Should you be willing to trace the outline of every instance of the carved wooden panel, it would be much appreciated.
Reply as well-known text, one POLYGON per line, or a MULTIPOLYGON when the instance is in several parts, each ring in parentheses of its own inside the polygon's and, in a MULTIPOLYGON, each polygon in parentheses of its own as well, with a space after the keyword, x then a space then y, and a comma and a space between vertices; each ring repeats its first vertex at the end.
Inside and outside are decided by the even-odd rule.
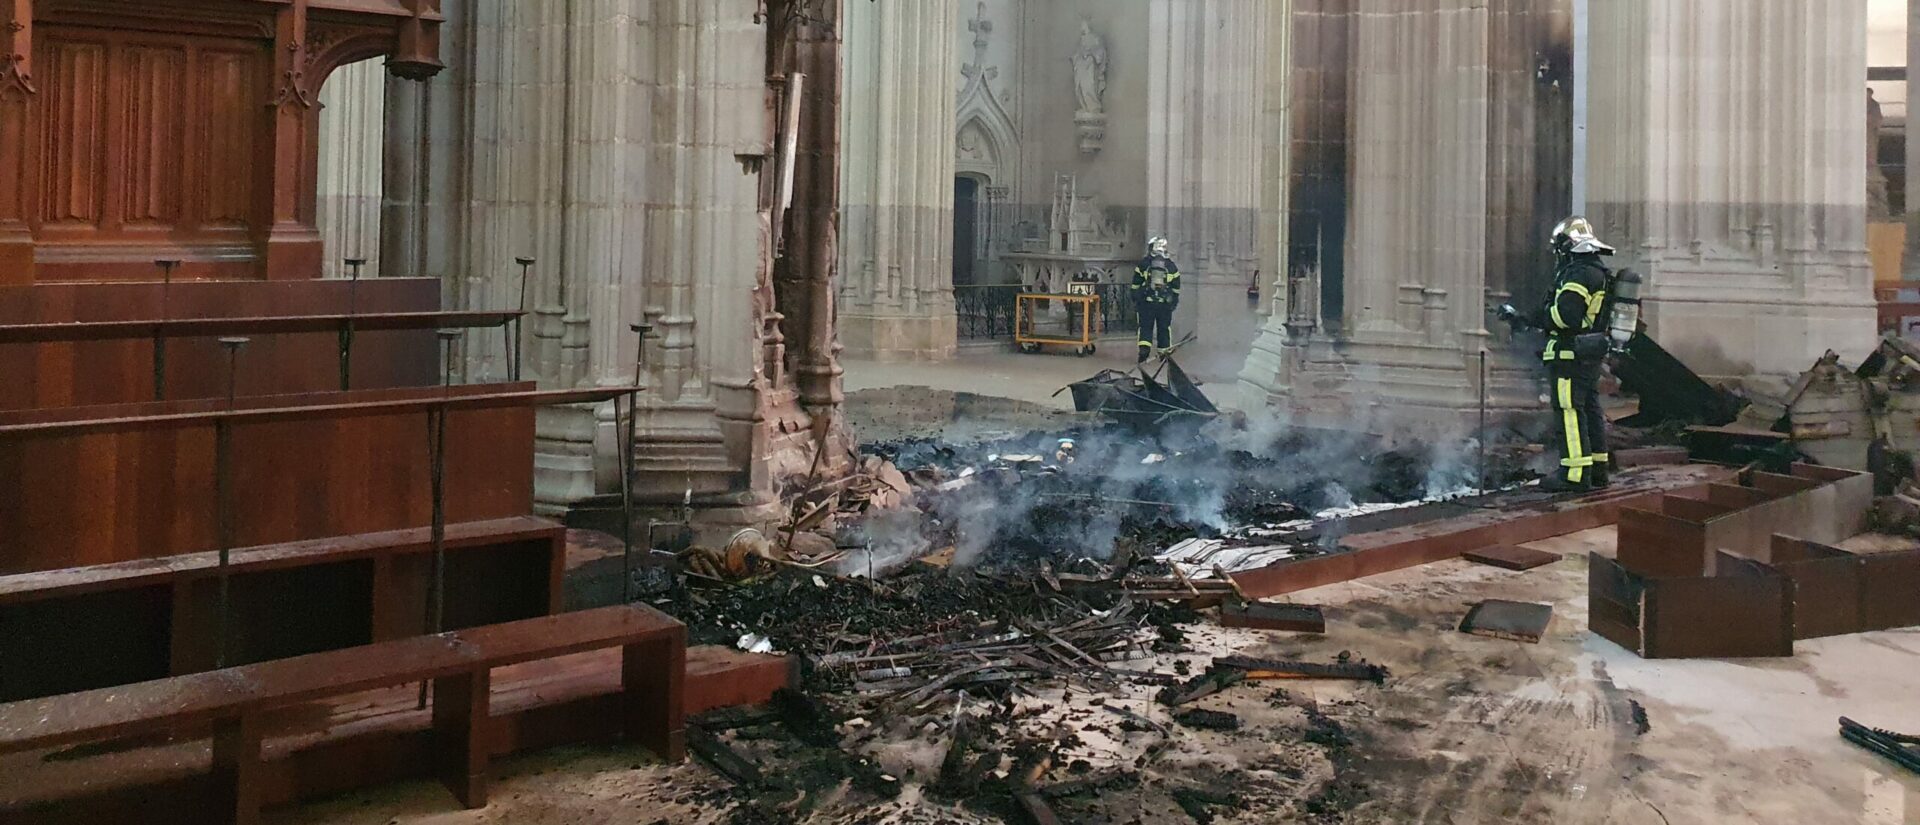
MULTIPOLYGON (((73 25, 42 25, 36 47, 47 62, 37 135, 49 174, 37 227, 43 265, 96 260, 102 244, 125 245, 140 253, 136 260, 207 257, 239 262, 231 275, 246 275, 260 165, 260 118, 270 48, 265 40, 250 48, 229 39, 174 33, 117 30, 73 25)), ((52 266, 42 280, 152 278, 151 266, 115 269, 52 266)))
POLYGON ((185 120, 179 115, 187 106, 186 96, 188 53, 184 49, 147 44, 131 44, 127 53, 131 92, 127 101, 126 135, 128 176, 122 207, 122 225, 126 228, 164 228, 181 222, 185 213, 181 210, 185 120))
POLYGON ((192 181, 201 207, 197 216, 203 229, 246 230, 254 198, 254 181, 244 171, 257 164, 254 120, 264 103, 252 80, 261 68, 260 56, 228 51, 213 50, 205 53, 195 73, 196 87, 208 103, 198 110, 199 119, 194 124, 195 142, 206 150, 192 159, 192 181))
POLYGON ((48 39, 38 49, 45 57, 40 117, 42 157, 46 159, 45 190, 39 228, 44 232, 96 225, 102 218, 101 188, 105 181, 108 49, 104 43, 48 39))
POLYGON ((314 229, 316 91, 338 65, 386 54, 388 70, 401 77, 424 80, 444 68, 439 58, 440 0, 0 0, 0 282, 152 280, 157 259, 181 260, 180 280, 318 278, 321 243, 314 229))

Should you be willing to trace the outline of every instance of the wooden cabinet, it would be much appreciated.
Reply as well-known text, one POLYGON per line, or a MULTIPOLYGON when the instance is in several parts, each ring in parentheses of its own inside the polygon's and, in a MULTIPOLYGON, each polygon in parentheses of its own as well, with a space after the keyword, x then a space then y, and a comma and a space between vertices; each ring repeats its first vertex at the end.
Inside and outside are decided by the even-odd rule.
POLYGON ((157 280, 156 259, 184 261, 176 276, 185 279, 289 279, 318 277, 322 248, 315 224, 318 91, 335 67, 384 54, 395 73, 421 79, 438 71, 438 0, 0 0, 0 168, 0 284, 157 280))

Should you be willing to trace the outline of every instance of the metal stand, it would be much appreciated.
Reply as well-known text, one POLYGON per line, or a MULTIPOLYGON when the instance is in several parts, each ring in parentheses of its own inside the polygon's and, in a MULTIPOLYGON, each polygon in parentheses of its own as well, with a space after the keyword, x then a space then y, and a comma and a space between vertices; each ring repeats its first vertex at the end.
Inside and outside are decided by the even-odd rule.
MULTIPOLYGON (((158 401, 165 400, 167 348, 165 334, 156 329, 153 341, 153 376, 154 400, 158 401)), ((169 296, 174 269, 180 265, 180 260, 158 260, 154 263, 162 269, 163 283, 160 306, 160 321, 170 320, 169 296)))
POLYGON ((521 268, 518 308, 520 314, 514 317, 506 331, 509 338, 507 342, 507 352, 510 380, 517 382, 521 380, 522 372, 522 322, 527 309, 527 292, 530 275, 530 267, 536 263, 536 259, 531 257, 517 257, 516 262, 521 268))
MULTIPOLYGON (((446 559, 445 542, 446 523, 444 474, 445 466, 445 435, 447 420, 447 408, 443 402, 428 411, 431 519, 430 524, 430 545, 431 567, 425 621, 425 632, 430 635, 444 632, 446 559)), ((443 393, 451 388, 453 343, 461 334, 460 330, 442 330, 437 333, 443 353, 442 382, 443 393)), ((422 680, 419 691, 418 706, 425 709, 431 680, 422 680)))
MULTIPOLYGON (((622 569, 622 603, 630 603, 633 599, 633 522, 633 477, 636 463, 634 453, 637 437, 638 396, 644 371, 646 339, 651 329, 650 324, 639 323, 630 325, 637 338, 634 387, 627 396, 629 400, 624 442, 620 448, 623 556, 622 569)), ((615 400, 616 421, 618 425, 619 401, 615 400)), ((649 542, 653 530, 649 527, 649 542)))
MULTIPOLYGON (((215 669, 227 667, 229 662, 231 597, 230 572, 231 551, 236 543, 233 525, 234 510, 231 477, 231 420, 223 418, 215 422, 215 474, 218 539, 218 596, 215 641, 215 669)), ((228 357, 226 408, 230 413, 235 407, 237 377, 237 359, 239 352, 250 340, 243 337, 219 338, 219 343, 226 349, 228 357)))
POLYGON ((361 275, 361 267, 367 262, 363 258, 348 258, 343 261, 352 270, 350 278, 347 317, 339 333, 339 362, 340 390, 344 392, 350 389, 352 351, 355 333, 355 317, 357 313, 357 285, 361 275))

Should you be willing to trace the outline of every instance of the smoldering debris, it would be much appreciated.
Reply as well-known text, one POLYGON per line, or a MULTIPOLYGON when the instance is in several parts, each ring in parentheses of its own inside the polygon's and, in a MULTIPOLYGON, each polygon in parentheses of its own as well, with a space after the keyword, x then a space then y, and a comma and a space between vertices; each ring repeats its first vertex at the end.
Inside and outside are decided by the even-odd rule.
MULTIPOLYGON (((1474 504, 1435 501, 1434 490, 1455 487, 1462 446, 1389 449, 1366 437, 1278 430, 1184 428, 1148 435, 1113 427, 1086 427, 961 444, 919 439, 871 447, 851 478, 790 494, 790 521, 753 543, 745 565, 731 552, 718 552, 717 576, 685 576, 656 604, 688 624, 691 644, 751 642, 794 656, 809 709, 752 724, 703 722, 700 757, 728 777, 738 821, 809 821, 816 810, 909 809, 932 803, 968 813, 961 821, 1103 821, 1117 813, 1150 822, 1200 821, 1244 810, 1265 815, 1293 809, 1321 817, 1361 799, 1333 773, 1352 745, 1332 723, 1312 721, 1272 742, 1273 731, 1240 730, 1246 702, 1269 692, 1242 683, 1278 679, 1341 679, 1377 691, 1388 674, 1362 660, 1306 661, 1239 656, 1197 625, 1204 610, 1249 602, 1232 571, 1289 557, 1339 551, 1344 531, 1448 515, 1474 504), (1257 738, 1266 760, 1285 753, 1286 772, 1215 765, 1192 756, 1257 738), (1231 797, 1195 791, 1224 781, 1237 789, 1231 797)), ((1492 473, 1497 485, 1525 479, 1520 461, 1492 473)))
MULTIPOLYGON (((1279 528, 1302 533, 1298 552, 1319 552, 1342 531, 1338 522, 1349 516, 1445 496, 1475 493, 1474 485, 1458 485, 1464 455, 1478 454, 1470 442, 1439 448, 1426 444, 1386 450, 1376 439, 1351 434, 1284 431, 1263 440, 1246 430, 1170 431, 1151 436, 1116 426, 1043 433, 966 446, 917 439, 870 447, 900 467, 917 490, 912 502, 928 516, 922 532, 931 547, 956 547, 956 565, 1019 569, 1043 560, 1058 564, 1085 562, 1123 564, 1134 556, 1159 554, 1189 539, 1221 539, 1227 549, 1257 546, 1279 528)), ((1531 478, 1510 450, 1492 450, 1490 486, 1504 486, 1531 478)))

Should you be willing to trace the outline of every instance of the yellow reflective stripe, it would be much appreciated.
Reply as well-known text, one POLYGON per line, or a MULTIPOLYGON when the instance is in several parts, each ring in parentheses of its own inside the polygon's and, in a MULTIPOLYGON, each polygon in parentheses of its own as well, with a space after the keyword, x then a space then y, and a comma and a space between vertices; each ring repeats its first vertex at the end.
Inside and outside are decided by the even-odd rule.
POLYGON ((1591 291, 1578 282, 1569 281, 1559 288, 1564 291, 1572 291, 1578 294, 1585 301, 1591 301, 1594 295, 1591 291))
POLYGON ((1610 463, 1610 454, 1606 453, 1594 453, 1591 457, 1594 463, 1599 464, 1605 464, 1610 463))
POLYGON ((1579 418, 1573 404, 1573 383, 1571 378, 1558 378, 1556 382, 1557 395, 1563 416, 1563 429, 1567 450, 1567 459, 1562 460, 1562 466, 1568 468, 1568 481, 1579 482, 1584 478, 1584 468, 1593 464, 1591 457, 1585 455, 1579 418))
POLYGON ((1552 303, 1549 314, 1555 326, 1564 328, 1569 326, 1562 318, 1558 309, 1558 301, 1552 303))

